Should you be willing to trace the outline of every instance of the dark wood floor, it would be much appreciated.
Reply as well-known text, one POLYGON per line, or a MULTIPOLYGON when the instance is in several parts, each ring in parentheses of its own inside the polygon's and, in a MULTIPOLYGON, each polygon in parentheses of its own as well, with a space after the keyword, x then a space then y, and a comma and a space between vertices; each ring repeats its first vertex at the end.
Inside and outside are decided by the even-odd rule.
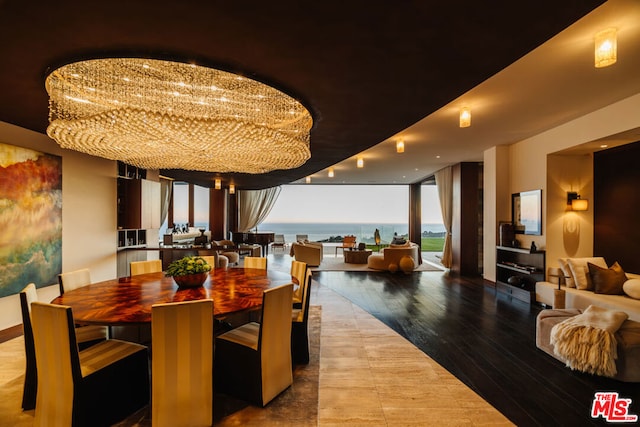
POLYGON ((483 397, 518 426, 567 426, 606 425, 602 418, 595 420, 589 416, 595 391, 616 391, 623 397, 632 399, 631 413, 640 414, 640 385, 626 383, 571 371, 558 361, 535 347, 535 319, 542 307, 527 304, 495 292, 492 287, 483 286, 481 279, 472 280, 450 277, 446 274, 429 272, 415 273, 409 275, 371 272, 316 272, 314 279, 350 300, 405 337, 483 397))

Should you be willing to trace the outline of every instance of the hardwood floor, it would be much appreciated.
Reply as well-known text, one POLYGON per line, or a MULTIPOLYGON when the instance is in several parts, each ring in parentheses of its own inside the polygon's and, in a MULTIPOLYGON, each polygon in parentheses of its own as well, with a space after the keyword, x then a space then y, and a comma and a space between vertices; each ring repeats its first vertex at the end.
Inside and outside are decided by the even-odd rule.
POLYGON ((567 426, 601 425, 606 424, 602 418, 595 420, 589 416, 595 391, 616 391, 623 397, 632 399, 631 413, 640 415, 640 386, 572 371, 535 347, 535 319, 542 307, 527 304, 495 292, 492 287, 483 286, 481 281, 450 277, 446 274, 433 272, 414 273, 409 275, 385 273, 351 272, 316 272, 313 278, 348 299, 380 320, 406 338, 484 398, 518 426, 551 425, 567 426))

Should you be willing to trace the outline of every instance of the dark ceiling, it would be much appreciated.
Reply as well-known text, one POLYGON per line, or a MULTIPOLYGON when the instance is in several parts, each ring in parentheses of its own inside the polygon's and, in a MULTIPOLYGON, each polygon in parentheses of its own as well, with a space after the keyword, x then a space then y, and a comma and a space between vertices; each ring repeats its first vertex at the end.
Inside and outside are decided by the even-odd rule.
MULTIPOLYGON (((232 174, 221 175, 224 181, 233 180, 240 189, 258 189, 291 182, 332 165, 382 141, 440 108, 532 50, 604 2, 600 0, 541 0, 528 2, 463 0, 455 1, 401 1, 390 3, 363 1, 335 1, 305 2, 290 0, 269 2, 195 1, 55 1, 0 1, 0 120, 43 133, 48 125, 48 100, 43 81, 48 71, 62 64, 80 59, 111 56, 137 56, 188 61, 233 71, 273 85, 298 98, 309 108, 314 118, 311 140, 311 159, 298 169, 275 171, 264 175, 232 174)), ((162 174, 206 186, 212 186, 211 173, 170 170, 162 174)))

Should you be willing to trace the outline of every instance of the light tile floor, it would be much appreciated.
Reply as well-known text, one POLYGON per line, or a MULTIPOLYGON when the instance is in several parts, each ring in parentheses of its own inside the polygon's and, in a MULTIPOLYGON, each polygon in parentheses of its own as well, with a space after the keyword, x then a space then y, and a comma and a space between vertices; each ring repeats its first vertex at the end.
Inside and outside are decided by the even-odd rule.
POLYGON ((415 425, 495 426, 512 425, 510 421, 469 388, 409 342, 372 316, 328 288, 317 286, 311 300, 323 307, 321 333, 319 388, 319 426, 328 426, 349 424, 378 426, 415 425))

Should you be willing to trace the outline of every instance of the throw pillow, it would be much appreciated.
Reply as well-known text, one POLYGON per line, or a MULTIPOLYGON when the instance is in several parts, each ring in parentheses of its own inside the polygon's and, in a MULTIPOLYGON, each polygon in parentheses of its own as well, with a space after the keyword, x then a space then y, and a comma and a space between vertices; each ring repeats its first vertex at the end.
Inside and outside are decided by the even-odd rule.
POLYGON ((627 278, 623 270, 616 261, 610 268, 602 268, 591 263, 587 264, 594 287, 594 292, 598 294, 620 295, 623 294, 623 285, 627 279, 627 278))
POLYGON ((640 299, 640 279, 628 279, 623 285, 623 290, 625 294, 632 298, 636 299, 640 299))
POLYGON ((567 261, 567 258, 559 258, 559 262, 560 268, 562 272, 565 277, 564 279, 565 281, 565 286, 569 288, 576 288, 575 283, 572 275, 571 270, 567 261))
POLYGON ((606 269, 607 265, 603 257, 593 257, 589 258, 568 258, 567 261, 569 265, 576 288, 580 290, 594 290, 593 286, 587 265, 589 262, 593 264, 606 269))
POLYGON ((411 256, 405 255, 400 260, 398 264, 398 268, 402 271, 407 274, 413 271, 415 267, 415 262, 413 258, 411 256))
POLYGON ((390 246, 392 248, 405 248, 410 246, 410 242, 406 241, 406 242, 401 244, 397 244, 391 243, 390 246))

